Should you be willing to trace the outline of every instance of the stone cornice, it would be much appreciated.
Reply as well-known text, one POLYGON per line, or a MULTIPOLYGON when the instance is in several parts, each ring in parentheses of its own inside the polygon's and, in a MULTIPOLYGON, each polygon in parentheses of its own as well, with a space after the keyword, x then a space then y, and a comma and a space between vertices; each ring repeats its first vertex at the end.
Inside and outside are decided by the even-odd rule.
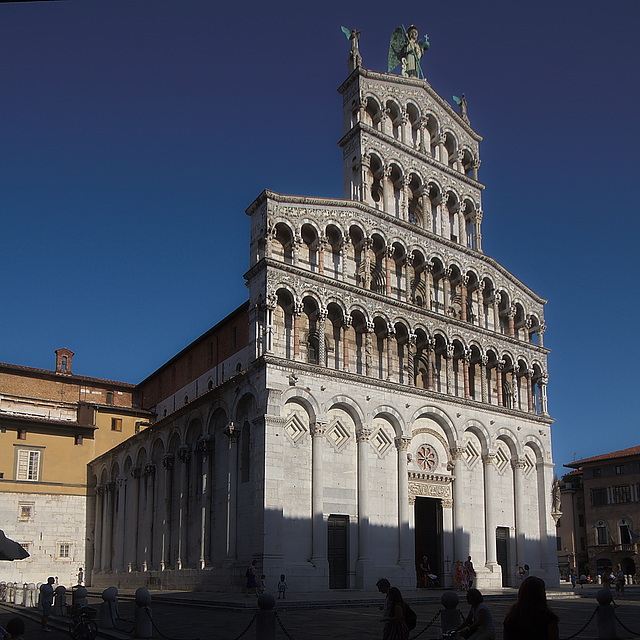
POLYGON ((524 350, 538 354, 545 355, 550 354, 550 349, 494 332, 479 326, 464 322, 412 304, 392 298, 316 273, 312 273, 302 268, 280 262, 271 258, 263 258, 250 269, 245 275, 246 279, 254 278, 262 270, 272 268, 289 273, 295 276, 317 284, 321 284, 333 289, 338 289, 349 293, 360 298, 364 298, 383 305, 397 309, 401 309, 414 317, 428 318, 435 322, 454 327, 460 332, 474 332, 488 338, 491 342, 506 343, 520 351, 524 350))
MULTIPOLYGON (((355 209, 389 224, 393 224, 427 240, 464 254, 493 268, 505 278, 532 298, 536 302, 543 305, 548 301, 530 289, 494 259, 473 249, 468 248, 419 227, 409 222, 401 220, 359 201, 337 199, 284 195, 265 189, 246 210, 247 215, 250 215, 266 201, 270 200, 280 204, 347 209, 355 209)), ((245 278, 253 271, 255 265, 246 273, 245 278)))
POLYGON ((418 160, 433 167, 442 173, 459 180, 476 189, 481 191, 485 189, 485 185, 461 173, 454 170, 431 157, 416 150, 387 134, 383 133, 364 123, 358 122, 339 140, 338 145, 342 148, 361 132, 365 133, 379 140, 388 146, 393 147, 406 154, 412 156, 418 160))
POLYGON ((285 359, 270 355, 264 355, 255 361, 256 366, 260 366, 260 362, 287 372, 296 370, 315 375, 329 375, 334 380, 342 380, 385 392, 393 391, 399 393, 409 394, 428 399, 434 402, 446 402, 493 414, 497 414, 521 420, 526 420, 543 425, 551 425, 556 421, 550 417, 516 410, 450 395, 393 382, 380 380, 352 373, 285 359))
POLYGON ((463 129, 477 142, 483 141, 483 137, 479 134, 457 113, 453 107, 434 90, 427 80, 423 80, 415 78, 411 78, 373 71, 362 67, 357 67, 345 81, 340 86, 337 91, 342 95, 347 89, 352 84, 361 76, 368 79, 393 84, 409 86, 422 89, 451 117, 455 120, 458 125, 463 129))

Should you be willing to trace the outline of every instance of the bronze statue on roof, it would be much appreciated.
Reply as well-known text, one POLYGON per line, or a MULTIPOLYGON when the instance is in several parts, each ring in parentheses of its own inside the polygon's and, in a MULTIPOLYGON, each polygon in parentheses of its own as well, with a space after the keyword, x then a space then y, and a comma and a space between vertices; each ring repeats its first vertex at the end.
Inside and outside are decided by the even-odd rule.
POLYGON ((416 26, 412 24, 406 31, 403 25, 396 28, 392 33, 389 46, 388 61, 388 73, 391 73, 400 63, 402 67, 401 75, 405 77, 424 78, 420 63, 423 52, 429 49, 430 45, 426 34, 423 40, 418 40, 418 30, 416 26))

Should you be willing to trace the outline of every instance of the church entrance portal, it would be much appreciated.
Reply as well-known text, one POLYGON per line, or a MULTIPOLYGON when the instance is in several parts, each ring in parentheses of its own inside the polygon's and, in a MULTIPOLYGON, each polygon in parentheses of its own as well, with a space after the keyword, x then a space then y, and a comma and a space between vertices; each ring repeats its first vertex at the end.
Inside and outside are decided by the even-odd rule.
POLYGON ((422 561, 422 557, 426 555, 432 572, 437 576, 441 584, 443 578, 442 555, 442 503, 440 499, 424 497, 416 497, 414 506, 415 524, 415 559, 418 581, 422 578, 418 569, 422 561))
POLYGON ((509 562, 508 558, 509 544, 509 527, 497 527, 496 532, 496 545, 497 561, 502 570, 502 586, 505 587, 509 586, 509 562))
POLYGON ((346 589, 348 586, 347 582, 348 562, 348 538, 349 516, 330 515, 328 519, 328 553, 329 575, 329 588, 334 589, 346 589))

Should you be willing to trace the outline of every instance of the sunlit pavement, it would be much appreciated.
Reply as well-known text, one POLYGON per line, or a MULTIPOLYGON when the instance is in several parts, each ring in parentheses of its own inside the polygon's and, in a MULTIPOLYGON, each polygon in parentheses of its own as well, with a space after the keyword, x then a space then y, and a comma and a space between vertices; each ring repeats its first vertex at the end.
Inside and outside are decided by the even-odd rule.
MULTIPOLYGON (((275 600, 279 620, 294 640, 329 638, 334 640, 381 637, 382 628, 378 606, 382 603, 383 596, 376 592, 333 591, 326 594, 289 594, 286 600, 275 600)), ((237 638, 250 623, 258 609, 255 596, 246 599, 243 593, 152 592, 152 617, 155 625, 154 638, 165 636, 173 640, 211 639, 230 640, 237 638)), ((567 638, 580 630, 593 614, 597 604, 595 597, 599 587, 593 586, 574 592, 568 587, 550 593, 550 604, 560 619, 560 639, 567 638)), ((62 618, 52 618, 52 632, 46 634, 40 630, 39 611, 18 606, 10 609, 3 605, 0 609, 0 625, 4 626, 13 615, 20 614, 25 618, 25 640, 69 640, 67 620, 62 618)), ((627 597, 618 601, 617 617, 628 629, 618 628, 618 638, 640 638, 640 587, 627 588, 627 597)), ((443 590, 416 590, 403 593, 418 615, 418 624, 411 637, 422 631, 441 609, 440 600, 443 590)), ((485 593, 487 603, 496 621, 498 640, 502 640, 501 621, 517 595, 515 589, 485 593)), ((135 606, 132 592, 124 591, 119 594, 119 628, 127 632, 132 628, 135 606)), ((598 638, 595 619, 577 637, 586 640, 598 638)), ((439 620, 419 637, 425 640, 440 638, 439 620)), ((110 640, 123 640, 131 635, 112 630, 101 630, 100 635, 110 640)), ((459 608, 464 615, 469 611, 463 593, 459 593, 461 602, 459 608)), ((253 624, 243 637, 252 640, 256 638, 253 624)), ((99 606, 101 600, 96 593, 89 600, 91 606, 99 606)), ((285 634, 278 624, 276 638, 286 638, 285 634)))

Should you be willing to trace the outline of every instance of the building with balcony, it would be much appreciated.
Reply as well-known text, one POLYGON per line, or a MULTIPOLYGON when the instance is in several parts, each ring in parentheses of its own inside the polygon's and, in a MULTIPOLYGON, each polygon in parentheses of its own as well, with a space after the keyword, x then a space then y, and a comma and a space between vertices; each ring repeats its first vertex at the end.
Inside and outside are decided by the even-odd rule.
MULTIPOLYGON (((640 518, 640 446, 575 461, 564 466, 581 471, 581 488, 589 568, 592 578, 607 568, 614 567, 620 564, 625 575, 635 576, 639 568, 640 518)), ((579 504, 580 488, 576 494, 576 504, 579 504)), ((563 514, 566 505, 563 501, 563 514)))

